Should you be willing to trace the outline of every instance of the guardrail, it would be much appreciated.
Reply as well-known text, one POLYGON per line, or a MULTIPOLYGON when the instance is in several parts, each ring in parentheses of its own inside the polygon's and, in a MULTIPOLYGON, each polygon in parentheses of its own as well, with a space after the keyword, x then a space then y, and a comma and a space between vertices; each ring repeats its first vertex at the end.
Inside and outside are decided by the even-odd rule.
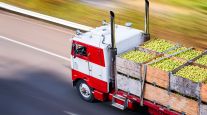
POLYGON ((89 31, 94 28, 87 26, 72 22, 68 21, 58 18, 57 18, 50 16, 46 15, 31 11, 27 10, 14 6, 1 2, 0 3, 0 8, 4 9, 18 13, 32 17, 33 17, 43 20, 54 23, 62 25, 68 27, 81 30, 84 31, 89 31))

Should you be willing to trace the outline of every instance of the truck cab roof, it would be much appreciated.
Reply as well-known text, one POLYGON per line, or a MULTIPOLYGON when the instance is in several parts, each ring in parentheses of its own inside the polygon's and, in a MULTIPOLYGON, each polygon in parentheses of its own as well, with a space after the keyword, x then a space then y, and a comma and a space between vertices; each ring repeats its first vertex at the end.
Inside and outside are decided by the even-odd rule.
MULTIPOLYGON (((115 25, 115 44, 117 48, 117 54, 122 53, 137 46, 142 43, 143 43, 142 36, 144 32, 140 30, 129 27, 119 25, 115 25)), ((110 46, 111 44, 111 31, 110 24, 102 26, 101 26, 94 29, 88 32, 78 35, 77 36, 72 39, 76 41, 77 41, 90 45, 104 49, 110 46)))

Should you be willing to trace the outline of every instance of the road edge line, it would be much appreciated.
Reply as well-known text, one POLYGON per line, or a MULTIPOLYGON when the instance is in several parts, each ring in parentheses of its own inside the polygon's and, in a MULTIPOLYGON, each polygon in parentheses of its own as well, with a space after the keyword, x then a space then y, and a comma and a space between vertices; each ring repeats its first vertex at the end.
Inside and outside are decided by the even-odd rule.
POLYGON ((0 3, 0 8, 5 9, 9 11, 17 12, 18 13, 32 17, 33 17, 43 20, 54 23, 68 27, 81 30, 84 31, 89 31, 94 28, 87 26, 76 23, 69 21, 68 21, 58 18, 50 16, 35 12, 24 9, 11 5, 1 2, 0 3))
POLYGON ((69 58, 59 55, 49 51, 47 51, 43 49, 38 48, 31 45, 26 44, 22 42, 11 39, 3 36, 0 36, 0 39, 3 39, 9 41, 13 43, 17 43, 16 44, 24 46, 32 49, 46 54, 56 57, 62 59, 66 61, 71 61, 69 58))

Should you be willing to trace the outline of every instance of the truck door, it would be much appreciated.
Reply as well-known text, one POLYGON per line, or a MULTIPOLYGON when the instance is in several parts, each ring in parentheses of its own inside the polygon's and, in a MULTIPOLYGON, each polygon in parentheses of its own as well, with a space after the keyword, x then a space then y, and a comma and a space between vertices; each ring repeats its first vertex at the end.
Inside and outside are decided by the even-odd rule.
POLYGON ((74 43, 72 45, 73 50, 72 48, 72 57, 71 55, 72 59, 72 69, 73 69, 87 75, 91 75, 89 73, 89 62, 88 57, 87 46, 82 44, 74 43))
POLYGON ((93 48, 93 50, 91 50, 92 48, 91 46, 89 50, 90 54, 89 58, 90 62, 89 63, 90 75, 98 79, 103 80, 103 73, 104 67, 101 65, 100 64, 101 61, 104 61, 100 59, 102 58, 100 54, 100 50, 98 49, 93 48))
POLYGON ((89 46, 88 49, 89 68, 89 73, 92 78, 91 81, 93 88, 94 88, 105 93, 108 93, 108 89, 109 83, 108 77, 109 77, 106 71, 106 69, 105 65, 103 49, 99 48, 100 47, 89 46))

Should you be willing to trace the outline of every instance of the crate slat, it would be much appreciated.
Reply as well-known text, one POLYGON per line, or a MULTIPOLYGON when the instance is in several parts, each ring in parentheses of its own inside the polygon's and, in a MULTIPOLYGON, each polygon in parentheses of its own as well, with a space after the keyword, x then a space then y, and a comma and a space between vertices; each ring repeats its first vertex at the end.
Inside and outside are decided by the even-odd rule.
POLYGON ((202 101, 207 103, 207 84, 202 83, 201 88, 201 99, 202 101))
POLYGON ((162 56, 162 54, 146 49, 140 47, 136 47, 135 49, 127 51, 123 53, 116 56, 116 66, 117 72, 119 72, 134 78, 141 79, 142 69, 142 65, 149 62, 150 61, 158 57, 162 56), (150 54, 155 55, 152 59, 147 60, 147 61, 142 63, 138 63, 122 58, 121 55, 128 52, 132 51, 135 50, 136 50, 150 54))
POLYGON ((194 98, 198 98, 200 95, 200 87, 199 83, 192 82, 192 81, 185 78, 180 77, 173 74, 170 74, 170 89, 178 92, 187 96, 194 97, 194 98))
POLYGON ((176 71, 177 73, 178 71, 186 66, 191 65, 198 66, 203 68, 207 68, 206 67, 196 63, 190 62, 188 62, 178 68, 174 70, 173 71, 171 75, 170 73, 170 89, 174 91, 178 92, 184 95, 196 98, 200 97, 203 102, 207 102, 207 84, 201 83, 197 83, 185 78, 178 76, 175 75, 176 71))
POLYGON ((124 59, 120 57, 117 57, 116 67, 117 71, 118 72, 122 73, 126 75, 128 75, 135 78, 140 79, 141 79, 141 70, 142 64, 137 63, 124 59))
POLYGON ((201 102, 200 107, 200 115, 207 115, 207 105, 206 104, 202 104, 201 102))
POLYGON ((128 92, 139 97, 141 96, 141 83, 140 81, 135 79, 129 78, 126 76, 119 74, 117 74, 117 88, 124 91, 128 92))
POLYGON ((154 83, 159 86, 167 89, 169 86, 169 76, 168 78, 169 73, 165 71, 152 67, 149 65, 147 67, 147 72, 146 81, 151 83, 154 84, 154 83))
POLYGON ((174 110, 180 112, 184 112, 188 115, 195 115, 199 114, 199 109, 198 102, 191 99, 185 97, 178 94, 172 93, 169 94, 167 90, 162 89, 149 84, 146 84, 146 90, 145 88, 144 98, 157 103, 167 107, 169 107, 174 110))

